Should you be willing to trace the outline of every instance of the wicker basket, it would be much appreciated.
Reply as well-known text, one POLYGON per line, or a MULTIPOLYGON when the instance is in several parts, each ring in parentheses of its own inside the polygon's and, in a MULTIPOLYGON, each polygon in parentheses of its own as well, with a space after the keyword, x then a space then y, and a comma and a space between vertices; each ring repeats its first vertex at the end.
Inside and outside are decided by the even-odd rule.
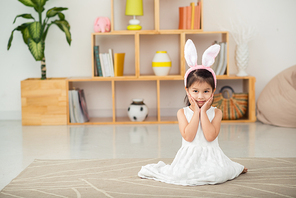
POLYGON ((217 95, 215 93, 212 106, 216 107, 222 110, 223 115, 222 118, 224 120, 233 120, 243 118, 247 111, 248 101, 248 93, 235 93, 233 89, 229 86, 223 86, 217 95), (232 91, 232 92, 231 96, 230 94, 228 88, 232 91), (224 97, 226 92, 228 96, 228 98, 224 97))

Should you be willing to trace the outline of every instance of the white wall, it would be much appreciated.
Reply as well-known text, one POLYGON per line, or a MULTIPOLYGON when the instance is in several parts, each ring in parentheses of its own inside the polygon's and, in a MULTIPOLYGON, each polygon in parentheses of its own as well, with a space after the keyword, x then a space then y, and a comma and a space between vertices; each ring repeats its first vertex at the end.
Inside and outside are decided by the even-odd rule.
MULTIPOLYGON (((204 0, 204 31, 216 31, 226 29, 230 27, 230 18, 240 17, 256 27, 257 33, 254 39, 249 43, 250 51, 250 59, 249 66, 247 70, 249 74, 256 77, 256 99, 267 83, 277 74, 281 71, 291 66, 296 64, 296 25, 295 21, 296 17, 296 0, 285 0, 281 1, 273 0, 204 0)), ((110 17, 110 0, 66 0, 62 1, 52 0, 47 2, 46 9, 56 6, 61 7, 67 7, 70 9, 64 12, 71 26, 72 40, 72 44, 69 48, 64 35, 56 26, 50 29, 46 43, 47 77, 91 76, 91 39, 90 35, 93 30, 93 21, 98 16, 105 16, 110 17)), ((15 16, 23 13, 33 13, 31 8, 27 8, 17 1, 8 1, 0 0, 0 18, 1 22, 0 37, 0 119, 21 119, 20 81, 30 77, 40 77, 40 63, 35 61, 24 44, 20 32, 15 32, 11 50, 6 50, 8 39, 12 30, 18 25, 25 21, 24 19, 19 19, 16 24, 12 24, 15 16)), ((235 42, 230 35, 230 73, 234 75, 237 71, 234 61, 235 42)), ((160 0, 163 1, 173 1, 171 0, 160 0)), ((143 0, 148 1, 154 2, 151 0, 143 0)))

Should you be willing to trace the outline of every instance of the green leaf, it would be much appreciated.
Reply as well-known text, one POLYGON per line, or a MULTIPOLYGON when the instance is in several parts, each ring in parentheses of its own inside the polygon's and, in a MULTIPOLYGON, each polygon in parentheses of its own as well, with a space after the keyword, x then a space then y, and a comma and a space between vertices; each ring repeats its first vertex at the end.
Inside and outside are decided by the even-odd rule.
POLYGON ((44 42, 42 40, 37 43, 32 39, 29 38, 28 41, 28 46, 31 53, 35 59, 37 61, 41 61, 44 56, 44 42))
POLYGON ((27 6, 31 7, 35 7, 37 5, 31 0, 17 0, 27 6))
POLYGON ((58 13, 59 19, 61 20, 65 20, 65 15, 62 13, 58 13))
POLYGON ((30 0, 37 6, 34 7, 35 9, 38 13, 42 13, 44 10, 44 6, 48 0, 30 0))
POLYGON ((56 20, 51 23, 55 24, 65 33, 68 44, 71 45, 71 40, 72 40, 71 38, 70 27, 69 23, 65 20, 56 20))
POLYGON ((8 51, 10 49, 13 38, 14 31, 22 31, 26 29, 31 23, 25 23, 15 28, 11 33, 11 35, 8 42, 7 49, 8 51))
POLYGON ((26 28, 21 31, 22 33, 23 38, 24 42, 28 45, 28 40, 30 37, 29 31, 28 27, 26 28))
POLYGON ((37 7, 44 7, 44 6, 48 0, 32 0, 30 1, 34 2, 35 5, 37 5, 37 7))
POLYGON ((13 38, 13 34, 15 30, 14 29, 11 33, 11 35, 8 42, 7 49, 8 51, 10 49, 13 38))
POLYGON ((69 9, 67 8, 59 7, 56 7, 49 9, 46 14, 47 17, 50 18, 55 16, 60 13, 62 13, 60 12, 69 9))
POLYGON ((40 22, 34 22, 28 27, 30 36, 37 44, 41 39, 42 35, 42 26, 40 22))
POLYGON ((34 7, 35 11, 40 14, 45 10, 44 6, 43 8, 34 7))
POLYGON ((35 20, 32 16, 31 14, 20 14, 22 15, 17 15, 14 20, 13 23, 15 23, 16 19, 20 17, 27 19, 33 19, 35 22, 35 20))

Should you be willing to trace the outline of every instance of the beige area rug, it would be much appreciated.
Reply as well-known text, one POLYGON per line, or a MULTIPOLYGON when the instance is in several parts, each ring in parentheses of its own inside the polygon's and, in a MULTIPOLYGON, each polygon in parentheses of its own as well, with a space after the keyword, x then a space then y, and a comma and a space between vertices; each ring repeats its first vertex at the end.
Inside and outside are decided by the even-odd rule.
POLYGON ((167 163, 171 163, 173 159, 128 159, 90 160, 36 160, 0 192, 0 197, 19 197, 30 198, 61 197, 85 197, 89 198, 96 197, 120 198, 165 197, 195 198, 200 197, 275 197, 296 197, 296 158, 238 158, 233 160, 240 163, 249 168, 249 172, 231 181, 217 185, 210 185, 189 187, 179 186, 158 182, 153 180, 141 179, 136 176, 141 167, 149 163, 155 163, 161 160, 167 163))

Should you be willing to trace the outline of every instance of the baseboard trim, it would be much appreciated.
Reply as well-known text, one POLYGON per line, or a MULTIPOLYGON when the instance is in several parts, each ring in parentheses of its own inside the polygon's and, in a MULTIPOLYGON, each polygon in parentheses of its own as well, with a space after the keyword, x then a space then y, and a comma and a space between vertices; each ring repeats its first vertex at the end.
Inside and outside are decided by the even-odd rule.
POLYGON ((21 111, 0 111, 0 120, 21 120, 22 118, 21 111))

